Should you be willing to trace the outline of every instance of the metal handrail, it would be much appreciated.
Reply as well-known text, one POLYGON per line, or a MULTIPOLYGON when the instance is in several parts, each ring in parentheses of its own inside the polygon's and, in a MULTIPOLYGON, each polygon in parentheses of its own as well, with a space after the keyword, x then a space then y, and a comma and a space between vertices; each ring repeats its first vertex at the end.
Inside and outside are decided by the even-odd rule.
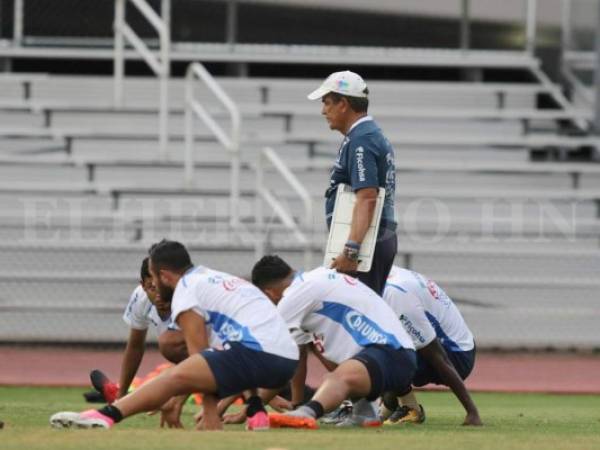
POLYGON ((170 74, 170 20, 171 0, 161 0, 161 11, 162 17, 157 14, 148 3, 144 0, 115 0, 114 41, 114 102, 116 107, 123 107, 123 82, 125 69, 124 60, 125 41, 127 40, 140 55, 160 80, 159 129, 159 156, 164 161, 167 157, 169 107, 168 102, 168 82, 170 74), (160 42, 160 56, 156 56, 127 23, 125 17, 125 8, 127 1, 132 3, 158 33, 160 42))
POLYGON ((568 114, 572 115, 574 123, 583 131, 587 131, 589 128, 589 122, 583 118, 579 117, 574 109, 572 104, 565 96, 560 89, 554 86, 554 84, 548 76, 539 68, 534 67, 530 69, 532 74, 538 81, 541 85, 545 87, 557 104, 568 114))
POLYGON ((209 129, 230 154, 231 164, 230 224, 234 227, 239 226, 239 201, 240 189, 239 185, 240 171, 240 144, 241 114, 236 104, 201 63, 196 62, 189 65, 186 73, 185 94, 185 150, 184 181, 186 188, 192 188, 194 175, 193 140, 193 115, 195 114, 209 129), (210 114, 208 110, 194 99, 193 84, 195 77, 202 81, 210 90, 226 109, 231 116, 231 128, 229 136, 210 114))
POLYGON ((576 76, 571 67, 567 65, 563 65, 561 69, 561 74, 565 82, 570 84, 573 91, 574 95, 578 97, 586 103, 589 107, 593 106, 594 102, 594 96, 588 89, 582 81, 576 76))
POLYGON ((13 7, 13 45, 19 47, 23 44, 23 40, 24 10, 24 0, 14 0, 13 7))
POLYGON ((537 27, 537 0, 527 0, 526 5, 525 22, 525 51, 532 56, 535 52, 536 43, 537 27))
MULTIPOLYGON (((264 226, 263 200, 270 205, 273 210, 283 223, 285 227, 289 229, 304 248, 304 268, 308 269, 312 267, 312 253, 310 240, 303 232, 293 218, 265 185, 264 178, 265 162, 270 162, 273 167, 277 170, 282 177, 299 196, 304 206, 304 213, 302 220, 305 227, 310 230, 314 224, 313 206, 311 196, 298 179, 290 170, 283 161, 271 147, 264 147, 259 154, 256 169, 255 223, 260 231, 264 226)), ((264 240, 257 240, 256 253, 259 258, 264 251, 264 240)))

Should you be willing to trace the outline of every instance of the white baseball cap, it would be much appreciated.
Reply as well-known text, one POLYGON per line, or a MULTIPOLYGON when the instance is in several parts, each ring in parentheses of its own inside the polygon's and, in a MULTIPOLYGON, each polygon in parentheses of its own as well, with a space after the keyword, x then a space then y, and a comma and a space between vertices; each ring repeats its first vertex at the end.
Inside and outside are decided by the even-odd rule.
POLYGON ((366 98, 367 94, 365 91, 367 87, 365 82, 360 75, 350 71, 342 71, 330 74, 319 88, 309 94, 307 99, 316 100, 321 98, 327 94, 333 92, 348 96, 355 97, 366 98))

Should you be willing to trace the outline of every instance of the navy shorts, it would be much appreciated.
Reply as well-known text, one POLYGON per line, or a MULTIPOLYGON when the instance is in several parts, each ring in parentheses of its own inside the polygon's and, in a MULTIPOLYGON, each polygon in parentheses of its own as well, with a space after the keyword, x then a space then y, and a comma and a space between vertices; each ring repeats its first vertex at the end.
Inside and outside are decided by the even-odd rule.
MULTIPOLYGON (((464 380, 471 374, 475 361, 476 350, 474 347, 472 350, 466 351, 446 351, 448 358, 453 365, 460 376, 464 380)), ((417 353, 417 370, 413 382, 414 386, 420 387, 430 383, 437 384, 444 384, 441 380, 436 370, 417 353)))
POLYGON ((416 369, 416 352, 411 349, 400 349, 396 350, 391 347, 382 345, 370 345, 351 358, 361 362, 367 367, 371 381, 371 391, 366 398, 370 401, 373 401, 385 392, 390 391, 398 392, 400 396, 410 391, 412 382, 416 369))
POLYGON ((293 376, 299 361, 267 353, 250 349, 237 342, 228 344, 225 350, 206 349, 200 353, 206 360, 215 378, 217 386, 217 397, 222 398, 237 394, 248 389, 259 388, 276 389, 284 387, 293 376))

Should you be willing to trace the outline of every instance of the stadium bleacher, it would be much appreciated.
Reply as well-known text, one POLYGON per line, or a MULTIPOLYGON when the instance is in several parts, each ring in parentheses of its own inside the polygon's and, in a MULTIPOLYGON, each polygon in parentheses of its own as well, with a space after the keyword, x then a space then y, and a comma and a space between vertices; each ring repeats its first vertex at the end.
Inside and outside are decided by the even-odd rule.
MULTIPOLYGON (((272 146, 311 194, 314 212, 322 210, 322 193, 340 136, 329 131, 320 114, 320 105, 306 101, 306 93, 319 83, 319 79, 219 78, 219 83, 237 103, 242 113, 240 227, 232 228, 228 222, 229 156, 204 126, 196 124, 195 187, 188 190, 183 186, 183 140, 184 80, 170 80, 170 140, 168 160, 158 160, 157 80, 146 78, 127 78, 123 108, 112 105, 113 80, 109 77, 14 74, 0 78, 0 286, 5 294, 0 299, 0 339, 105 342, 122 340, 124 331, 118 320, 126 296, 136 282, 137 267, 149 244, 165 236, 188 243, 197 262, 245 276, 256 258, 256 241, 267 235, 267 248, 301 266, 303 245, 294 241, 271 211, 265 210, 266 225, 256 225, 256 160, 264 145, 272 146), (78 319, 94 316, 91 326, 78 319), (23 320, 37 325, 19 329, 23 320)), ((558 87, 542 79, 537 82, 370 81, 372 112, 396 148, 397 174, 397 207, 400 241, 397 261, 436 279, 457 300, 483 347, 591 347, 595 345, 594 302, 599 283, 595 275, 600 256, 597 251, 600 232, 600 168, 591 163, 531 162, 531 149, 567 152, 586 146, 596 146, 599 140, 582 130, 574 136, 563 133, 559 122, 569 121, 576 127, 590 119, 590 112, 565 104, 558 87), (559 108, 540 110, 537 100, 541 94, 556 98, 559 108)), ((468 57, 452 51, 419 51, 412 49, 399 52, 405 65, 440 64, 462 67, 514 67, 537 70, 537 60, 508 52, 471 52, 468 57)), ((226 55, 231 61, 275 60, 301 63, 340 54, 336 48, 299 48, 284 54, 278 46, 240 46, 226 55)), ((313 225, 302 229, 309 236, 313 264, 320 264, 327 233, 322 215, 316 212, 313 225)), ((284 181, 268 176, 267 183, 299 223, 302 207, 284 181)), ((212 111, 220 124, 227 125, 227 116, 203 87, 194 94, 212 111)), ((390 51, 349 49, 344 58, 361 57, 372 62, 389 59, 390 51)), ((0 50, 17 58, 35 50, 0 50)), ((207 54, 226 56, 215 46, 203 46, 207 54)), ((190 57, 183 49, 175 50, 173 59, 190 57)), ((102 58, 101 50, 71 50, 93 55, 102 58)))

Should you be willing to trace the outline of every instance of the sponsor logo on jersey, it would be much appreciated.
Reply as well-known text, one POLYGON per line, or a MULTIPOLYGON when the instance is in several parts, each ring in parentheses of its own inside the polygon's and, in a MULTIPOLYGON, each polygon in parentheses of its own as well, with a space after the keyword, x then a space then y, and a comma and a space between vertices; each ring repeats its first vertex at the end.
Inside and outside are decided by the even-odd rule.
POLYGON ((314 312, 327 317, 341 325, 357 344, 364 347, 375 344, 386 345, 398 349, 403 347, 393 334, 387 332, 369 318, 362 313, 353 309, 347 305, 331 301, 324 301, 322 308, 314 312))
POLYGON ((238 342, 242 340, 243 336, 243 330, 237 327, 230 323, 225 323, 221 328, 218 333, 224 342, 225 341, 234 342, 238 342))
POLYGON ((225 343, 230 342, 240 342, 245 346, 254 350, 262 351, 262 348, 258 341, 253 337, 248 328, 242 325, 232 318, 223 313, 215 311, 207 311, 209 317, 206 323, 210 325, 221 341, 225 343))
POLYGON ((359 181, 362 182, 366 181, 366 177, 365 175, 366 169, 364 165, 364 148, 361 146, 356 149, 356 161, 359 181))
POLYGON ((371 322, 371 321, 360 313, 352 310, 346 314, 345 319, 346 322, 351 329, 357 332, 365 339, 374 344, 387 344, 387 338, 385 334, 377 329, 371 322))
POLYGON ((413 325, 412 321, 405 316, 406 315, 401 315, 399 318, 404 327, 409 334, 411 335, 421 343, 423 344, 425 343, 425 339, 422 334, 420 330, 419 330, 413 325))

